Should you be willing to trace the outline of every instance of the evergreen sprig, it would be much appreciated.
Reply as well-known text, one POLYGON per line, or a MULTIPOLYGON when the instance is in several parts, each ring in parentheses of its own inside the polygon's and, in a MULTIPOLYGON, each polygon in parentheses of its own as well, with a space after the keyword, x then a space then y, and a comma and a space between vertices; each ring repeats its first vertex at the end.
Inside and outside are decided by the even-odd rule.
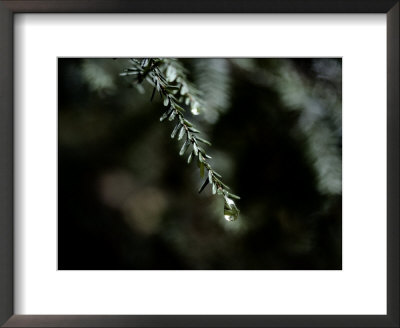
POLYGON ((209 184, 212 188, 212 193, 223 196, 224 200, 224 216, 226 220, 231 221, 236 220, 240 212, 233 199, 240 199, 240 197, 230 192, 230 188, 222 182, 222 176, 212 168, 210 164, 207 160, 211 158, 202 146, 205 145, 211 146, 211 142, 199 137, 200 131, 194 127, 193 123, 189 122, 184 116, 185 106, 189 107, 194 115, 198 114, 202 109, 199 93, 193 85, 188 81, 184 67, 176 60, 172 59, 150 58, 142 59, 130 59, 131 67, 125 69, 121 76, 133 76, 136 82, 141 83, 145 80, 153 86, 151 101, 155 97, 156 90, 160 95, 166 108, 160 119, 161 122, 167 120, 177 122, 171 134, 171 138, 177 137, 178 140, 184 140, 179 153, 182 156, 189 151, 187 162, 191 163, 196 157, 201 179, 204 178, 207 169, 207 176, 199 190, 200 194, 209 184))

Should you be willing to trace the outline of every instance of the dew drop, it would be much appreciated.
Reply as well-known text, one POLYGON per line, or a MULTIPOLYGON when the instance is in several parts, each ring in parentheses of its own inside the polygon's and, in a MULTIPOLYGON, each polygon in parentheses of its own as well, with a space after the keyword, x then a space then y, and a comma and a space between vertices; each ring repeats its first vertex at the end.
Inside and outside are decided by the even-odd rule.
POLYGON ((198 109, 199 108, 194 107, 196 108, 192 108, 191 111, 193 115, 199 115, 200 113, 198 109))
POLYGON ((224 216, 225 220, 229 221, 233 221, 237 219, 239 215, 240 212, 236 206, 233 200, 225 196, 224 195, 225 200, 224 211, 224 216))
POLYGON ((236 218, 232 215, 224 215, 225 220, 230 221, 234 221, 236 218))

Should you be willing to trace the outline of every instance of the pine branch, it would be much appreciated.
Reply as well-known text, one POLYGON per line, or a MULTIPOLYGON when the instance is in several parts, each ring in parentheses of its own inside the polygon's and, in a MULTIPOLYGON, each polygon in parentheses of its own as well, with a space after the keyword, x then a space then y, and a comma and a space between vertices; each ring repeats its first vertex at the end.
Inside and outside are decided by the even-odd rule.
POLYGON ((201 101, 199 98, 199 93, 193 85, 188 81, 184 67, 176 60, 170 59, 150 58, 144 59, 131 59, 132 66, 125 69, 121 76, 133 76, 138 83, 142 83, 145 80, 153 86, 153 90, 151 100, 153 99, 156 91, 159 93, 163 100, 166 110, 160 118, 161 123, 163 120, 176 121, 176 124, 171 134, 171 138, 177 137, 178 140, 185 140, 179 153, 182 156, 189 151, 189 155, 186 162, 190 163, 196 157, 201 178, 204 178, 207 169, 207 175, 205 180, 199 191, 200 194, 209 184, 211 186, 213 195, 217 194, 223 196, 224 200, 224 216, 226 220, 231 221, 236 220, 240 212, 233 199, 240 199, 240 197, 230 192, 230 188, 222 182, 222 176, 212 168, 210 163, 206 160, 212 158, 206 152, 202 145, 211 145, 210 142, 198 136, 201 132, 195 128, 193 124, 186 119, 183 114, 185 110, 183 106, 188 106, 194 114, 198 114, 201 107, 201 101))

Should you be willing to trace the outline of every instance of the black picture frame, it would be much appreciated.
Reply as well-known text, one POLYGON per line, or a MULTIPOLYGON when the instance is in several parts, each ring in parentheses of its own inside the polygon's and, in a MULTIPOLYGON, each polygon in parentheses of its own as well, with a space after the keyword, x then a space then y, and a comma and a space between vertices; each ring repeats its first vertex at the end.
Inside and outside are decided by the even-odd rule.
POLYGON ((30 0, 26 1, 14 0, 0 1, 0 189, 0 323, 5 327, 201 327, 376 327, 399 327, 399 162, 399 0, 393 0, 243 0, 216 0, 191 1, 179 0, 94 0, 90 1, 68 0, 30 0), (14 305, 13 236, 14 149, 13 136, 13 16, 17 13, 384 13, 387 17, 387 315, 258 315, 252 316, 196 315, 192 316, 184 315, 119 315, 115 316, 107 315, 14 315, 14 305))

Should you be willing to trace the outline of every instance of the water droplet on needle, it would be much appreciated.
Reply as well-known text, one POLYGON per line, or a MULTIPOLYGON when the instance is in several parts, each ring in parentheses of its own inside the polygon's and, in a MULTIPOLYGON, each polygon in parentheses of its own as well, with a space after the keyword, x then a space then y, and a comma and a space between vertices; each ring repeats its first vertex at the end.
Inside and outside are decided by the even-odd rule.
POLYGON ((198 109, 198 108, 195 107, 191 109, 192 114, 195 115, 199 115, 200 113, 198 109))
POLYGON ((234 221, 235 219, 236 218, 232 215, 224 215, 225 220, 230 221, 234 221))

